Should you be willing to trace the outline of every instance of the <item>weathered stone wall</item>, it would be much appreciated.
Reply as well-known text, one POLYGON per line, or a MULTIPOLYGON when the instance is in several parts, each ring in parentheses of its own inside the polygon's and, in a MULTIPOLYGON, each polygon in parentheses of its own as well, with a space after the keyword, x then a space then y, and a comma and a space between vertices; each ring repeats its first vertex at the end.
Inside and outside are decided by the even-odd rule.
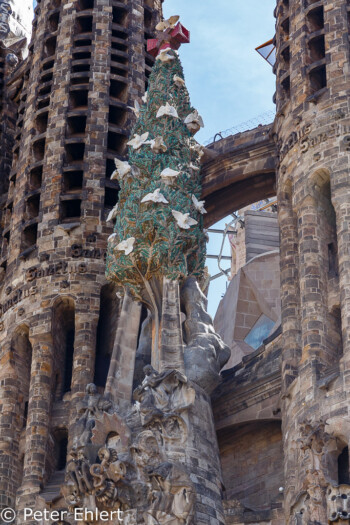
POLYGON ((225 489, 225 496, 227 500, 238 500, 244 508, 257 511, 270 511, 273 506, 281 506, 281 496, 278 489, 283 485, 283 458, 281 424, 276 421, 271 422, 266 421, 257 423, 253 422, 230 429, 226 429, 218 434, 221 461, 223 472, 223 481, 225 489))

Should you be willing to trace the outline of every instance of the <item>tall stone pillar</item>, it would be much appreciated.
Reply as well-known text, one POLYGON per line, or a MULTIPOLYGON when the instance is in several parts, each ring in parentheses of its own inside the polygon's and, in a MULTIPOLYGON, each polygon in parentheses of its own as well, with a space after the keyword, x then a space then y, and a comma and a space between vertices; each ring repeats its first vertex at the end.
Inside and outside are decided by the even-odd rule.
POLYGON ((7 341, 2 347, 0 357, 1 368, 0 377, 0 469, 1 473, 0 484, 0 508, 13 507, 15 502, 16 490, 17 488, 15 482, 19 459, 18 446, 18 414, 17 410, 18 400, 18 374, 15 368, 14 358, 11 347, 11 342, 7 341))
POLYGON ((350 172, 349 168, 345 169, 335 174, 332 192, 333 202, 336 214, 338 254, 339 274, 339 290, 340 294, 342 334, 343 355, 344 387, 350 389, 350 375, 349 371, 350 361, 350 269, 349 257, 350 251, 350 240, 349 236, 350 222, 350 187, 349 180, 350 172))
POLYGON ((281 305, 281 315, 283 331, 283 350, 282 373, 284 385, 284 394, 297 375, 298 371, 299 361, 301 357, 300 346, 301 342, 300 321, 300 294, 299 271, 298 239, 297 218, 293 208, 293 190, 291 180, 284 180, 282 173, 278 185, 278 215, 281 241, 280 254, 281 305))
POLYGON ((33 349, 27 425, 26 432, 26 440, 23 477, 22 485, 18 492, 18 510, 21 511, 26 507, 34 507, 36 498, 43 485, 45 473, 45 465, 47 457, 47 445, 50 427, 50 417, 52 402, 53 346, 51 334, 35 334, 30 337, 33 349))

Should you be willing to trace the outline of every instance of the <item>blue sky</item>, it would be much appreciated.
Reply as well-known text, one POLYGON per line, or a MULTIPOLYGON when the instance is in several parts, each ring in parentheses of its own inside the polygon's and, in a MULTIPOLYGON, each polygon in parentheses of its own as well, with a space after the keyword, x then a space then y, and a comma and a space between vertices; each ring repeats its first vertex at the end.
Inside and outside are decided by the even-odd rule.
POLYGON ((275 88, 275 78, 270 67, 254 49, 274 36, 274 23, 273 11, 277 0, 251 0, 247 1, 235 0, 165 0, 163 5, 165 18, 175 14, 180 15, 181 21, 191 32, 191 43, 181 46, 180 52, 185 74, 186 83, 190 93, 192 104, 201 112, 206 128, 196 135, 197 140, 204 142, 214 136, 216 132, 225 130, 259 115, 269 110, 274 110, 272 99, 275 88))
MULTIPOLYGON (((184 69, 186 83, 190 93, 192 103, 204 118, 205 128, 196 135, 197 140, 204 143, 217 133, 249 120, 265 112, 276 110, 272 100, 275 89, 275 77, 270 66, 254 49, 274 36, 274 23, 273 10, 276 4, 276 0, 252 0, 246 1, 232 0, 164 0, 164 14, 166 18, 176 14, 181 16, 181 22, 191 31, 191 44, 180 47, 180 55, 184 69)), ((219 302, 226 289, 227 280, 224 276, 210 283, 208 302, 208 311, 214 317, 219 302)), ((219 252, 222 240, 221 235, 211 234, 207 252, 213 254, 219 252)), ((207 260, 209 271, 213 276, 218 273, 217 263, 213 260, 207 260)), ((221 221, 215 227, 224 228, 229 218, 221 221)), ((230 255, 228 242, 226 242, 223 254, 230 255)), ((229 267, 227 260, 222 267, 229 267)))

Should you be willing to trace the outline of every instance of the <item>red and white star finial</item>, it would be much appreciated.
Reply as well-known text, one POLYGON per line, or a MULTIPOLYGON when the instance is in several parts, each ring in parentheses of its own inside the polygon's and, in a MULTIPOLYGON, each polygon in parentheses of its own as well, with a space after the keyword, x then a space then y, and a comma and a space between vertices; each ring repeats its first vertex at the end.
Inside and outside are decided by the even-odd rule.
POLYGON ((179 16, 173 16, 168 19, 160 22, 156 27, 157 34, 157 38, 147 40, 147 49, 148 53, 155 57, 164 49, 170 48, 176 50, 183 44, 190 42, 190 32, 179 22, 179 16))

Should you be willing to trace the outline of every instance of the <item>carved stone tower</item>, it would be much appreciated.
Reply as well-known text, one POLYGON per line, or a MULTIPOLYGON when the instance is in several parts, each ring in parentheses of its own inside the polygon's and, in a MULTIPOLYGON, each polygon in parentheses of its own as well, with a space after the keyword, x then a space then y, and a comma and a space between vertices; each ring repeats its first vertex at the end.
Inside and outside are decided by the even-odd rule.
POLYGON ((279 215, 281 234, 281 286, 283 339, 282 348, 282 403, 285 467, 285 501, 286 523, 326 523, 332 513, 342 507, 340 493, 331 500, 333 488, 347 480, 337 469, 342 452, 346 453, 349 442, 348 424, 349 420, 350 296, 349 240, 350 198, 349 145, 350 139, 349 88, 349 1, 279 0, 276 7, 277 31, 276 37, 277 115, 274 128, 280 160, 277 176, 279 215))
MULTIPOLYGON (((105 219, 118 198, 119 185, 110 178, 114 168, 114 158, 125 156, 125 145, 133 117, 127 106, 143 96, 154 59, 145 50, 145 39, 150 38, 161 13, 161 0, 38 0, 28 58, 14 72, 9 80, 8 94, 17 110, 17 122, 12 166, 8 181, 1 180, 7 194, 3 198, 1 261, 2 281, 0 295, 1 310, 0 433, 1 505, 14 506, 17 493, 18 506, 32 505, 40 492, 50 502, 59 492, 76 404, 84 396, 87 385, 93 382, 102 390, 105 385, 118 317, 120 312, 113 286, 105 281, 105 251, 112 229, 105 219)), ((139 324, 138 311, 133 321, 136 338, 139 324)))

